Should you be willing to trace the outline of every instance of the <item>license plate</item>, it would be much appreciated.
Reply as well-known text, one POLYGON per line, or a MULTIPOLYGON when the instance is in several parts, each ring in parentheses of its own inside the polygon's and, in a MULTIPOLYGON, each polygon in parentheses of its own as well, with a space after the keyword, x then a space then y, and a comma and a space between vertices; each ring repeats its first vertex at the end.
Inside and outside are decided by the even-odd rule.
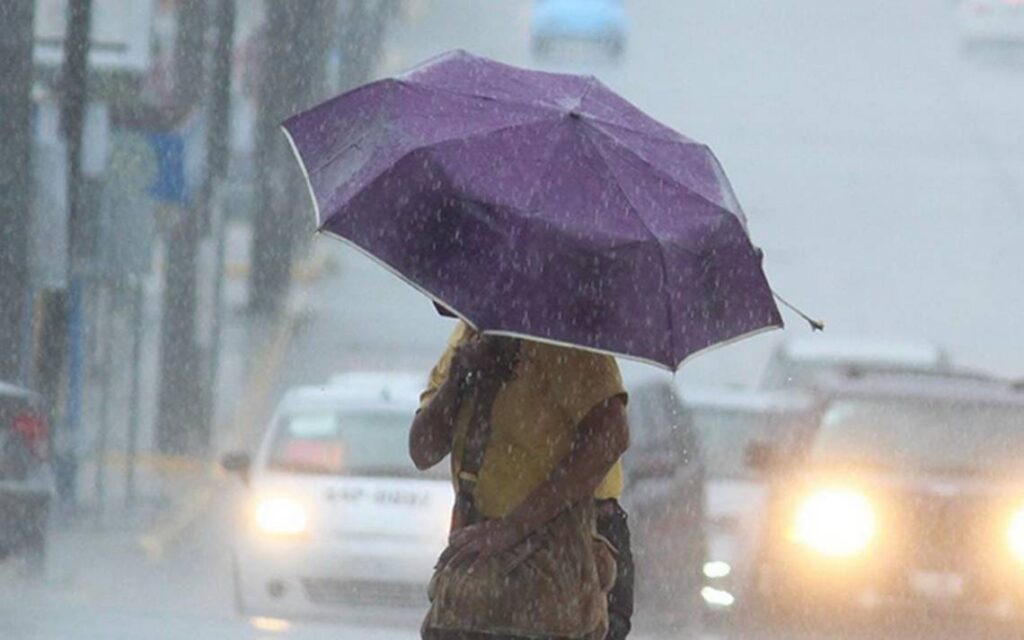
POLYGON ((935 599, 952 599, 961 597, 964 593, 964 579, 961 574, 946 572, 912 571, 909 577, 911 587, 917 595, 935 599))

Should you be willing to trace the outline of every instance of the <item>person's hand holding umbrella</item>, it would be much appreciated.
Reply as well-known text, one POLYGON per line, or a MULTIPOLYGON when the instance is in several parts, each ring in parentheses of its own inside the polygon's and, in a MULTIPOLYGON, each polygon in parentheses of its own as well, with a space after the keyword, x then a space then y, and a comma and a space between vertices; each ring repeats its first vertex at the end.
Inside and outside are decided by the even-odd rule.
POLYGON ((479 381, 484 379, 498 381, 507 380, 514 365, 514 354, 508 351, 508 341, 484 336, 476 336, 455 348, 445 382, 438 391, 439 400, 420 410, 417 415, 410 433, 410 452, 418 469, 429 469, 451 452, 453 435, 456 419, 466 399, 475 389, 479 381))

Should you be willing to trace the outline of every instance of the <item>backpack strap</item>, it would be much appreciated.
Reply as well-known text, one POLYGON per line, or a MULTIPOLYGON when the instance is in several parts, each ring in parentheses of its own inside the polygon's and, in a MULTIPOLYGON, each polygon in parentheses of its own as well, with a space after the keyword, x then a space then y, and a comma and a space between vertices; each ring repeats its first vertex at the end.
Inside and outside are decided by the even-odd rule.
POLYGON ((480 521, 482 517, 476 508, 474 494, 492 430, 491 416, 497 395, 503 385, 500 381, 481 380, 472 397, 473 408, 464 442, 456 485, 456 493, 451 525, 452 531, 480 521))
POLYGON ((508 358, 507 367, 503 373, 478 379, 471 383, 473 394, 472 401, 473 409, 465 438, 456 481, 456 493, 451 526, 451 531, 481 521, 483 517, 476 508, 474 496, 492 430, 492 417, 495 400, 504 386, 516 377, 522 355, 520 342, 511 343, 504 355, 508 358))

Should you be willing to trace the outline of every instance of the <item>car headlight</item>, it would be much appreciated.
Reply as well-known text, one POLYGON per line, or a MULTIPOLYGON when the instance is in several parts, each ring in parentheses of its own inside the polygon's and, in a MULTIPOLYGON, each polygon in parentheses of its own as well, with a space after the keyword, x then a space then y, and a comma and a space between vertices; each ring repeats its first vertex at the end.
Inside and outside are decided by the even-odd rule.
POLYGON ((703 573, 706 578, 712 579, 716 579, 728 577, 732 571, 732 567, 728 562, 722 561, 706 561, 703 566, 703 573))
POLYGON ((256 501, 252 512, 253 520, 258 530, 264 534, 290 536, 300 535, 306 532, 308 528, 308 511, 302 503, 292 498, 281 496, 267 496, 256 501))
POLYGON ((791 532, 791 539, 825 556, 842 557, 854 555, 864 550, 876 534, 877 521, 874 509, 867 497, 855 490, 842 488, 820 489, 800 503, 791 532))
POLYGON ((1024 507, 1013 515, 1010 520, 1007 535, 1010 550, 1017 559, 1024 562, 1024 507))

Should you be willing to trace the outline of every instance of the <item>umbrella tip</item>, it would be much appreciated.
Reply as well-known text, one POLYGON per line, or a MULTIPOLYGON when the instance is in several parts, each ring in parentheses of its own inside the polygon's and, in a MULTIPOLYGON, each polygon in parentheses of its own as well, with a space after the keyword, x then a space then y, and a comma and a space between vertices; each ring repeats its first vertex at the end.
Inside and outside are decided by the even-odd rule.
POLYGON ((577 120, 582 118, 582 114, 577 109, 573 109, 568 112, 569 117, 573 119, 577 119, 577 120))
POLYGON ((773 296, 780 302, 795 313, 809 324, 813 332, 824 331, 825 323, 821 320, 814 319, 790 303, 776 292, 772 291, 773 296))

